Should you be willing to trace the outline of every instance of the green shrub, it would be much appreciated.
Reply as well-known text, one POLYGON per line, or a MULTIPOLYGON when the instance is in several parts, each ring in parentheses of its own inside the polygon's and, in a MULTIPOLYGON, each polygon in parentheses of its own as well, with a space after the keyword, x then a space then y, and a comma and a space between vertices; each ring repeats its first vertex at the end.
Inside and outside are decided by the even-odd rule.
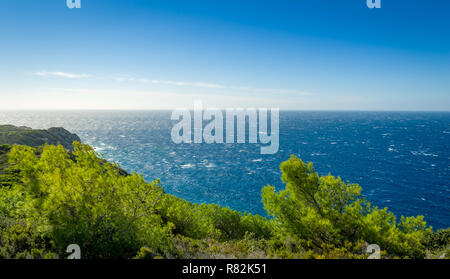
POLYGON ((425 240, 425 245, 428 249, 433 250, 444 248, 448 246, 450 246, 450 228, 446 229, 442 229, 437 231, 433 233, 428 233, 425 240))
POLYGON ((432 257, 441 257, 449 249, 450 229, 433 233, 421 216, 396 218, 387 208, 380 209, 372 205, 361 197, 361 187, 356 184, 347 183, 330 175, 319 177, 312 164, 306 164, 294 156, 281 164, 282 178, 287 187, 278 193, 273 186, 263 187, 262 200, 270 218, 240 212, 213 204, 194 204, 165 193, 158 179, 149 184, 138 174, 127 174, 116 165, 107 162, 98 156, 91 147, 75 142, 73 150, 69 152, 61 146, 46 146, 35 148, 24 146, 0 146, 0 184, 9 187, 0 187, 0 258, 52 258, 65 257, 65 250, 68 244, 79 244, 83 258, 133 258, 146 259, 169 258, 287 258, 367 258, 365 249, 368 244, 379 244, 384 258, 424 258, 426 249, 432 257))
POLYGON ((11 149, 9 157, 13 167, 19 170, 23 186, 18 186, 25 196, 24 210, 28 220, 37 226, 44 236, 50 237, 54 242, 58 251, 63 252, 67 245, 74 243, 80 245, 84 258, 130 258, 144 245, 150 245, 155 249, 165 250, 169 243, 168 234, 169 229, 163 226, 161 219, 154 211, 155 204, 159 197, 164 194, 157 183, 146 183, 140 175, 120 176, 116 166, 104 163, 90 147, 74 142, 73 160, 62 146, 45 146, 41 155, 37 157, 33 148, 22 146, 15 146, 11 149))
POLYGON ((339 248, 347 241, 353 243, 361 240, 371 244, 378 244, 383 250, 396 255, 417 258, 424 257, 425 251, 423 243, 426 233, 430 232, 432 228, 427 228, 423 216, 403 218, 397 225, 395 216, 386 209, 377 209, 360 197, 361 187, 356 184, 348 184, 330 175, 319 177, 311 162, 307 165, 293 155, 289 160, 281 164, 282 179, 286 184, 286 189, 276 194, 274 187, 268 186, 263 189, 263 202, 269 215, 274 217, 273 222, 280 237, 288 237, 298 241, 304 241, 307 247, 319 249, 325 245, 332 245, 339 248))

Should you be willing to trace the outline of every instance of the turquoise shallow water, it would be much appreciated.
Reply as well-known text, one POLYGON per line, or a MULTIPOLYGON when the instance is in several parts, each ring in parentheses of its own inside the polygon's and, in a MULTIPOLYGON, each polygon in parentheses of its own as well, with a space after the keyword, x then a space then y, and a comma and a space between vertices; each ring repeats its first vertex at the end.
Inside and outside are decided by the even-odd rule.
POLYGON ((34 128, 47 128, 59 125, 78 134, 83 141, 93 146, 109 160, 118 162, 124 169, 143 174, 147 180, 160 178, 166 191, 193 202, 215 203, 238 210, 265 215, 260 196, 261 188, 269 183, 279 189, 283 187, 280 177, 279 164, 294 154, 306 161, 312 161, 320 174, 332 174, 361 185, 365 196, 377 206, 388 207, 397 215, 424 215, 429 224, 436 228, 450 227, 450 113, 388 112, 302 112, 280 111, 280 151, 273 155, 260 155, 260 145, 250 144, 175 144, 171 141, 170 132, 175 122, 170 120, 170 111, 112 112, 11 112, 0 112, 0 124, 25 125, 34 128))

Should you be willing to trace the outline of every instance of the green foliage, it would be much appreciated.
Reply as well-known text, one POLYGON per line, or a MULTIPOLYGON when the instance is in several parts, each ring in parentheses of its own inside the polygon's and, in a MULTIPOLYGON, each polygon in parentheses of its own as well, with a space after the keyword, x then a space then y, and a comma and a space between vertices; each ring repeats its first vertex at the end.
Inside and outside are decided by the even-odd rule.
POLYGON ((174 234, 179 234, 198 239, 216 236, 217 233, 210 221, 209 216, 204 214, 203 206, 193 204, 170 195, 164 195, 160 203, 158 203, 157 211, 161 216, 165 223, 170 224, 174 234))
POLYGON ((253 259, 257 258, 259 259, 268 257, 265 251, 266 247, 266 240, 257 239, 250 233, 245 235, 242 239, 223 241, 212 239, 194 239, 182 236, 183 235, 176 235, 173 239, 173 247, 172 254, 169 255, 169 258, 198 259, 219 259, 244 258, 253 259))
POLYGON ((15 182, 16 184, 19 180, 17 174, 12 172, 8 170, 8 154, 10 150, 12 147, 9 145, 0 145, 0 188, 5 187, 11 187, 15 182))
POLYGON ((70 159, 69 155, 62 146, 46 146, 39 158, 35 155, 35 151, 32 147, 14 146, 10 153, 10 163, 20 171, 23 185, 18 188, 26 195, 24 208, 29 222, 36 225, 43 235, 50 237, 59 251, 63 251, 67 245, 74 243, 79 244, 85 257, 108 258, 124 257, 128 258, 136 254, 137 250, 145 244, 150 244, 157 249, 163 249, 168 246, 168 228, 161 225, 161 218, 154 213, 156 203, 163 192, 158 182, 146 183, 141 176, 136 175, 126 176, 119 175, 117 168, 110 164, 104 164, 90 146, 74 143, 74 161, 70 159))
POLYGON ((20 145, 26 145, 36 147, 46 144, 59 144, 63 145, 66 149, 72 149, 72 141, 80 141, 80 139, 77 135, 73 134, 62 128, 51 128, 47 130, 39 130, 33 129, 26 127, 18 127, 11 125, 0 125, 0 144, 7 144, 11 145, 15 144, 20 145))
POLYGON ((48 251, 52 249, 51 245, 48 239, 43 238, 34 227, 28 225, 22 220, 6 219, 4 218, 0 220, 1 233, 0 231, 0 259, 9 259, 13 258, 18 259, 37 259, 56 258, 57 254, 48 251))
POLYGON ((0 188, 0 219, 21 219, 25 217, 23 208, 25 204, 25 198, 21 191, 19 191, 15 188, 11 189, 7 187, 2 187, 4 188, 0 188))
POLYGON ((224 240, 242 239, 246 233, 253 233, 256 238, 267 238, 271 236, 271 227, 269 221, 261 216, 241 213, 226 207, 221 207, 214 204, 209 205, 203 204, 199 205, 190 203, 170 195, 165 195, 158 207, 158 212, 162 217, 164 221, 173 225, 173 233, 183 235, 195 239, 212 238, 224 240))
POLYGON ((141 247, 147 247, 158 255, 174 254, 172 250, 175 241, 174 234, 194 239, 215 239, 220 240, 243 239, 246 233, 250 233, 256 238, 269 238, 272 230, 268 220, 260 216, 245 214, 215 205, 193 204, 164 193, 159 180, 147 184, 140 174, 125 175, 117 165, 110 164, 102 159, 88 146, 75 142, 73 151, 68 152, 61 146, 48 145, 41 148, 34 148, 27 146, 14 146, 9 152, 9 163, 10 167, 7 171, 16 175, 16 180, 11 182, 14 186, 0 189, 0 213, 7 218, 22 218, 26 224, 32 224, 40 236, 50 239, 59 254, 64 256, 64 249, 70 244, 75 243, 81 246, 84 258, 113 258, 120 257, 129 258, 135 255, 141 247))
POLYGON ((286 189, 276 194, 274 187, 268 186, 263 189, 263 202, 268 213, 274 217, 273 221, 280 237, 288 237, 303 243, 307 247, 323 250, 323 244, 341 247, 346 242, 354 243, 358 241, 365 241, 372 244, 377 244, 389 253, 401 256, 407 256, 416 258, 425 256, 425 248, 423 244, 426 233, 430 232, 432 228, 427 228, 422 216, 402 218, 398 224, 394 215, 386 210, 373 207, 360 197, 361 189, 358 184, 348 184, 330 175, 319 177, 312 164, 305 164, 298 157, 292 156, 289 160, 281 164, 282 179, 286 184, 286 189))
POLYGON ((157 256, 153 251, 153 250, 147 247, 142 247, 134 258, 135 259, 153 259, 157 256))
POLYGON ((382 257, 399 257, 422 258, 428 248, 427 257, 442 257, 449 248, 449 230, 443 230, 433 233, 421 216, 415 217, 401 217, 399 222, 389 210, 375 207, 361 197, 361 187, 356 184, 347 183, 330 175, 319 177, 312 164, 306 164, 294 156, 281 164, 282 178, 287 188, 277 193, 273 186, 263 187, 262 200, 270 218, 240 212, 213 204, 194 204, 165 193, 159 180, 148 183, 138 174, 129 174, 103 159, 89 146, 75 142, 70 152, 62 146, 47 145, 39 147, 0 145, 0 196, 0 258, 66 258, 65 249, 70 244, 78 244, 81 248, 83 258, 128 258, 147 259, 170 258, 350 258, 367 258, 366 250, 367 244, 378 244, 382 249, 382 257))
POLYGON ((450 228, 446 229, 442 229, 437 231, 433 233, 433 232, 428 233, 425 240, 425 245, 430 249, 439 249, 443 248, 448 247, 450 248, 450 228))
POLYGON ((7 170, 5 170, 7 166, 8 160, 8 155, 7 155, 11 148, 11 146, 10 145, 2 144, 4 145, 0 145, 0 174, 5 172, 7 170))

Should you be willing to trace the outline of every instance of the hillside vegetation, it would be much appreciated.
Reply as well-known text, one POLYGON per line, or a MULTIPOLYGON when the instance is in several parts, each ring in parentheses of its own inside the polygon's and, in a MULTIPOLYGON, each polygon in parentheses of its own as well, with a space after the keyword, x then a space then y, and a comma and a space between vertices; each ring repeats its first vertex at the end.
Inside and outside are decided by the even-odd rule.
POLYGON ((13 145, 15 144, 20 145, 26 145, 34 147, 43 146, 45 143, 55 145, 60 144, 67 149, 72 149, 72 143, 75 141, 81 141, 78 136, 69 132, 63 128, 51 128, 47 130, 41 130, 33 129, 26 127, 18 127, 11 125, 0 125, 0 145, 4 144, 13 145))
POLYGON ((0 258, 67 258, 66 247, 71 244, 78 244, 81 248, 82 258, 320 258, 368 258, 366 251, 369 244, 380 245, 382 258, 436 258, 449 256, 450 230, 433 231, 426 224, 422 216, 397 218, 385 208, 381 209, 373 206, 361 196, 361 187, 329 175, 320 177, 311 163, 306 164, 294 156, 281 164, 282 178, 287 187, 278 193, 271 185, 262 189, 262 200, 270 218, 235 211, 218 205, 194 204, 165 193, 159 180, 147 183, 140 174, 124 174, 117 165, 106 162, 88 145, 75 142, 70 152, 61 145, 47 145, 38 148, 20 145, 10 146, 0 146, 0 210, 0 258))

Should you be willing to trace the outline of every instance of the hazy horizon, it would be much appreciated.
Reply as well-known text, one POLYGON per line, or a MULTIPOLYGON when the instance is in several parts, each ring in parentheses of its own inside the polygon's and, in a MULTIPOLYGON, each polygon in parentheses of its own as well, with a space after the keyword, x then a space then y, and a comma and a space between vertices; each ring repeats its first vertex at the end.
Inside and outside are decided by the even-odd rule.
MULTIPOLYGON (((164 111, 169 112, 173 110, 179 108, 160 108, 156 109, 0 109, 0 111, 5 112, 18 112, 22 111, 27 112, 80 112, 84 111, 91 112, 112 112, 116 111, 120 112, 127 111, 133 112, 158 111, 164 111)), ((280 109, 280 112, 337 112, 376 112, 409 113, 450 113, 450 110, 370 110, 344 109, 338 110, 340 109, 331 110, 333 109, 280 109)), ((255 107, 240 107, 244 109, 253 108, 258 109, 255 107)), ((226 110, 226 108, 218 108, 221 110, 226 110)), ((186 107, 191 111, 194 109, 186 107)), ((210 107, 203 107, 206 109, 210 107)), ((267 107, 269 109, 271 108, 267 107)))
POLYGON ((450 111, 450 22, 449 18, 450 4, 446 1, 385 1, 381 9, 368 9, 365 0, 343 1, 246 1, 207 2, 198 0, 190 1, 83 1, 81 9, 68 9, 64 1, 43 1, 22 0, 6 2, 0 12, 1 36, 5 39, 0 46, 0 110, 167 110, 183 107, 192 107, 194 100, 202 100, 205 107, 275 107, 284 110, 359 111, 450 111))

